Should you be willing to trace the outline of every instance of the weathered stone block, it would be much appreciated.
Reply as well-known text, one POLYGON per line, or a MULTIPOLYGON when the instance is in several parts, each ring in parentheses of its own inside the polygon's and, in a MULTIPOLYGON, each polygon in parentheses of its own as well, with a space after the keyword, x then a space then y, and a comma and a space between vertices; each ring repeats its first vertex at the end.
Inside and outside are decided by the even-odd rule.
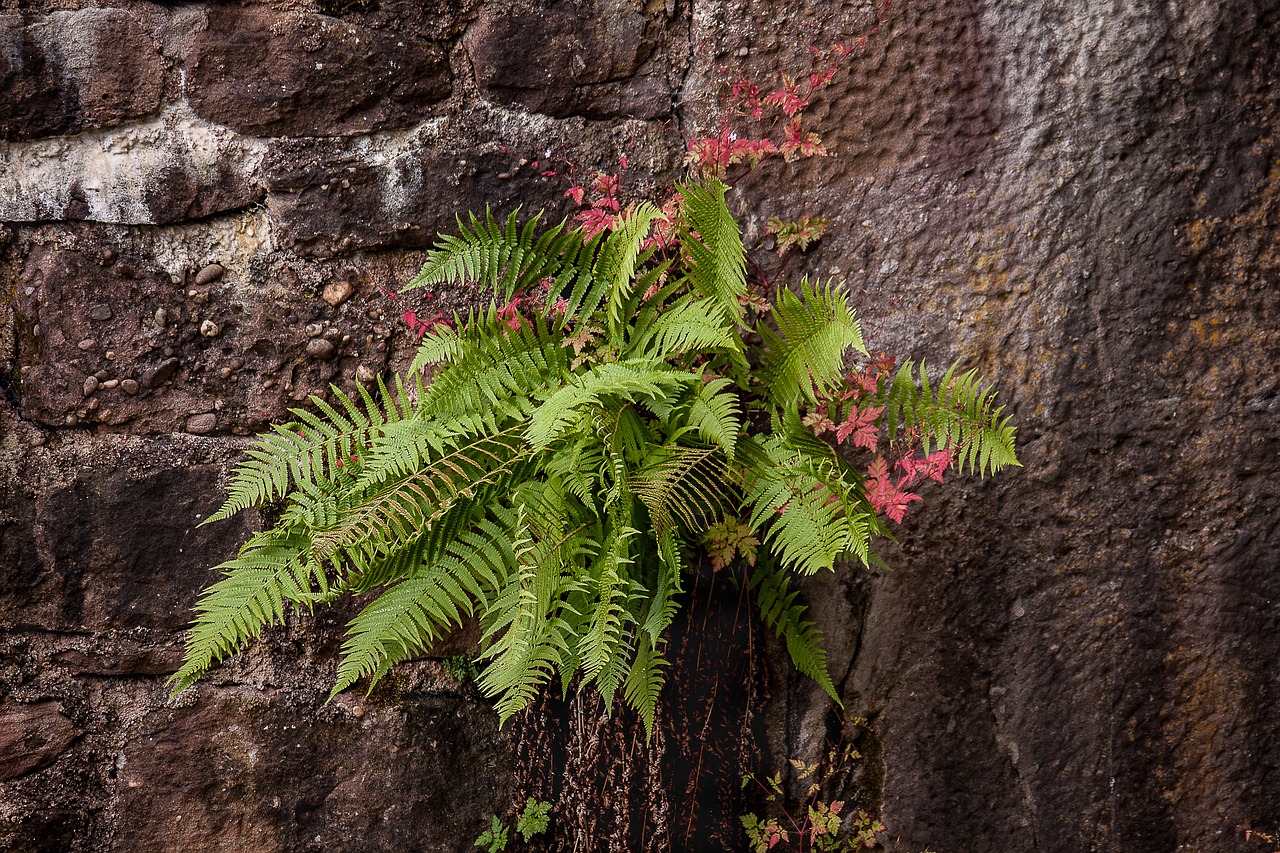
POLYGON ((430 115, 435 106, 448 97, 452 89, 445 48, 400 32, 373 29, 324 15, 300 12, 277 12, 217 5, 210 10, 207 27, 193 34, 187 52, 187 96, 194 110, 203 117, 249 135, 308 136, 360 133, 412 125, 430 115))
POLYGON ((87 132, 75 137, 0 144, 0 218, 8 221, 85 220, 126 224, 169 224, 246 207, 263 194, 259 173, 265 146, 198 119, 183 107, 166 109, 161 117, 123 127, 87 132))
POLYGON ((376 248, 426 249, 432 245, 440 232, 455 232, 459 197, 488 200, 497 212, 507 212, 522 204, 532 210, 544 207, 565 209, 561 182, 532 173, 521 175, 519 180, 502 180, 497 175, 510 173, 517 157, 499 151, 458 153, 433 147, 401 152, 388 162, 370 162, 357 154, 339 154, 321 160, 326 166, 319 175, 314 175, 317 160, 310 152, 295 160, 294 145, 274 158, 268 207, 273 220, 279 224, 282 239, 298 254, 326 256, 376 248), (380 212, 376 219, 368 215, 370 209, 380 212))
POLYGON ((456 694, 424 690, 403 694, 388 704, 349 696, 324 709, 289 701, 285 696, 205 688, 194 706, 156 712, 144 721, 123 747, 116 808, 122 819, 113 850, 188 851, 230 845, 241 851, 399 851, 409 849, 453 849, 457 839, 474 837, 486 824, 488 814, 504 812, 510 801, 507 767, 512 757, 490 710, 456 694))
POLYGON ((62 713, 58 702, 46 701, 27 705, 15 703, 0 704, 0 782, 7 781, 39 769, 55 761, 81 733, 78 727, 62 713))
POLYGON ((134 439, 82 437, 79 441, 29 450, 20 460, 6 459, 8 475, 0 490, 6 508, 0 518, 0 622, 55 631, 103 631, 113 628, 146 628, 177 632, 188 626, 197 592, 210 580, 208 567, 231 556, 247 533, 244 520, 201 529, 196 526, 220 503, 222 465, 210 459, 210 446, 179 442, 144 446, 134 439))
POLYGON ((667 51, 674 27, 662 6, 625 0, 577 0, 552 6, 518 1, 486 4, 464 38, 482 94, 495 102, 558 117, 577 115, 593 118, 660 118, 670 113, 674 88, 668 78, 676 74, 667 51))
POLYGON ((155 113, 161 104, 166 66, 160 54, 155 32, 127 10, 107 7, 54 12, 46 16, 0 15, 0 140, 17 140, 77 133, 88 128, 107 127, 155 113))
POLYGON ((285 140, 273 146, 265 167, 269 213, 282 243, 300 254, 321 257, 377 248, 426 248, 433 244, 438 233, 456 233, 456 215, 489 207, 498 215, 520 207, 528 214, 545 209, 549 223, 573 211, 564 191, 574 183, 589 180, 595 168, 618 172, 620 156, 626 155, 634 170, 623 176, 628 190, 642 196, 655 194, 656 183, 675 178, 680 161, 680 138, 673 128, 650 122, 591 122, 578 118, 555 120, 486 106, 446 122, 428 122, 407 133, 368 139, 285 140))
MULTIPOLYGON (((53 427, 91 423, 140 431, 207 433, 256 430, 269 420, 288 417, 287 410, 336 383, 354 394, 357 370, 380 372, 385 366, 392 328, 378 324, 381 310, 358 298, 334 308, 323 301, 318 292, 322 282, 339 274, 304 265, 298 267, 318 282, 308 294, 286 259, 269 253, 238 259, 225 275, 198 287, 194 282, 207 259, 168 253, 162 266, 149 246, 127 237, 104 248, 101 241, 67 239, 63 232, 47 242, 35 240, 15 258, 17 289, 18 368, 14 389, 24 416, 53 427), (323 359, 306 348, 322 332, 327 346, 323 359)), ((367 266, 360 274, 367 281, 371 271, 367 266)))

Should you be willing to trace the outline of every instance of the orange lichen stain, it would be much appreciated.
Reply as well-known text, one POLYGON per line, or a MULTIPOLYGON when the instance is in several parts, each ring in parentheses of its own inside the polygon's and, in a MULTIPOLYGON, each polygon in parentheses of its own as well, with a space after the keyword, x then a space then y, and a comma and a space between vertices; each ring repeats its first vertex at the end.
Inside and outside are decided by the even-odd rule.
MULTIPOLYGON (((999 258, 985 253, 979 255, 970 268, 966 276, 966 282, 972 291, 990 296, 1006 295, 1009 291, 1008 274, 1001 269, 1002 265, 999 258)), ((998 236, 1001 229, 996 229, 993 233, 998 236)))
POLYGON ((1215 218, 1208 220, 1196 220, 1185 227, 1184 232, 1193 251, 1199 255, 1209 244, 1213 230, 1222 220, 1215 218))
POLYGON ((1197 318, 1190 321, 1190 327, 1198 345, 1215 349, 1220 348, 1223 343, 1223 326, 1225 321, 1221 318, 1215 316, 1207 319, 1203 318, 1197 318))
POLYGON ((1176 714, 1165 728, 1165 738, 1185 771, 1176 774, 1175 799, 1185 805, 1204 800, 1216 790, 1220 790, 1224 733, 1240 724, 1240 710, 1249 706, 1241 685, 1246 683, 1245 674, 1227 661, 1208 658, 1193 643, 1192 647, 1177 649, 1175 666, 1180 674, 1176 714))

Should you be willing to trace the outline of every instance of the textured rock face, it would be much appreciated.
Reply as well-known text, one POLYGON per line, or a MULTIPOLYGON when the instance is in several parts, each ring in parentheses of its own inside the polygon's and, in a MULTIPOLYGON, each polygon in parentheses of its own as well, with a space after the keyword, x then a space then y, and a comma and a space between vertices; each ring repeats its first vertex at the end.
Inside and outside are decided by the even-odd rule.
MULTIPOLYGON (((377 376, 386 365, 389 328, 382 324, 384 311, 361 300, 334 307, 323 301, 320 284, 350 280, 343 266, 312 265, 299 273, 285 256, 271 251, 270 224, 250 215, 177 245, 159 246, 153 235, 138 237, 121 231, 85 232, 55 227, 33 231, 16 279, 15 321, 21 340, 18 372, 22 417, 50 426, 86 424, 148 432, 180 432, 191 417, 211 416, 216 430, 246 433, 334 383, 353 393, 360 367, 377 376)), ((376 273, 376 263, 360 271, 361 278, 376 273)))
POLYGON ((366 28, 352 22, 318 14, 247 10, 217 6, 211 8, 206 26, 192 35, 186 60, 189 70, 185 93, 196 114, 250 136, 298 136, 358 133, 412 125, 448 96, 451 88, 445 52, 441 46, 403 33, 366 28))
MULTIPOLYGON (((196 527, 219 504, 224 474, 250 434, 332 383, 347 389, 406 363, 414 342, 401 314, 461 308, 478 297, 462 290, 391 298, 459 208, 570 210, 563 190, 627 155, 624 189, 645 196, 677 175, 686 134, 719 129, 726 87, 743 74, 765 87, 811 69, 809 45, 860 44, 805 116, 833 154, 744 176, 734 197, 753 244, 771 215, 822 214, 836 223, 786 274, 845 278, 874 348, 942 363, 959 357, 996 380, 1020 426, 1022 471, 929 491, 885 555, 893 572, 811 578, 805 585, 851 720, 847 725, 776 653, 721 669, 726 680, 754 684, 713 737, 716 785, 753 760, 768 771, 857 729, 865 760, 842 792, 878 809, 904 850, 991 851, 1250 851, 1244 832, 1280 826, 1280 488, 1280 58, 1276 4, 903 1, 886 8, 843 4, 590 2, 125 4, 70 8, 0 1, 0 405, 0 850, 464 850, 488 820, 536 794, 554 799, 552 849, 599 849, 742 847, 729 813, 677 828, 670 803, 708 791, 670 756, 703 737, 673 718, 669 738, 643 750, 626 720, 584 725, 594 709, 575 703, 501 733, 481 701, 433 661, 414 662, 371 697, 324 701, 345 614, 300 615, 176 704, 166 705, 163 677, 177 668, 191 603, 256 520, 196 527)), ((699 694, 673 691, 670 709, 712 713, 699 694)), ((465 652, 468 634, 438 653, 465 652)))
POLYGON ((552 5, 521 2, 486 4, 464 39, 482 94, 497 103, 508 103, 553 116, 581 115, 590 118, 662 118, 670 113, 676 81, 680 78, 683 49, 670 11, 629 0, 596 0, 552 5))
POLYGON ((87 129, 113 126, 153 114, 159 107, 163 89, 165 64, 161 56, 153 22, 121 8, 89 8, 37 16, 0 13, 0 140, 28 139, 81 132, 87 129))
POLYGON ((266 851, 404 849, 421 846, 425 835, 440 840, 465 837, 475 822, 470 810, 489 801, 494 812, 506 805, 502 739, 495 737, 496 721, 450 690, 422 684, 398 697, 393 706, 377 707, 355 699, 332 709, 272 699, 257 691, 226 690, 200 699, 195 705, 156 712, 133 732, 118 757, 121 813, 128 816, 115 838, 116 849, 188 850, 202 848, 212 838, 234 848, 266 851))
POLYGON ((60 137, 0 145, 0 214, 8 221, 88 220, 122 224, 171 224, 248 207, 263 195, 260 174, 264 151, 261 144, 199 120, 182 107, 167 110, 157 118, 82 134, 72 140, 60 137))
POLYGON ((47 701, 25 705, 13 704, 0 708, 0 756, 4 757, 4 770, 0 772, 0 779, 6 780, 19 777, 52 763, 68 747, 78 734, 77 728, 60 712, 56 702, 47 701))

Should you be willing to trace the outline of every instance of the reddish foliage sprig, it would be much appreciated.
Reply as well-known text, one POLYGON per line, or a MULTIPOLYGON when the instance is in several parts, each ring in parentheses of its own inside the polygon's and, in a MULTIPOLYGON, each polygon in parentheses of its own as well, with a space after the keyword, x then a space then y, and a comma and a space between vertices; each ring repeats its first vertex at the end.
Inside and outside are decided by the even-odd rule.
POLYGON ((420 338, 435 327, 453 328, 453 321, 443 313, 438 311, 425 318, 421 318, 415 310, 410 309, 404 312, 402 318, 411 330, 420 338))
MULTIPOLYGON (((868 37, 878 30, 878 25, 867 34, 847 42, 842 41, 825 48, 811 47, 814 69, 800 79, 782 73, 778 86, 767 93, 746 77, 739 76, 733 83, 726 98, 731 115, 760 122, 766 122, 768 109, 777 110, 773 125, 755 132, 737 131, 728 117, 722 120, 715 135, 691 136, 687 141, 686 164, 704 176, 724 178, 732 166, 742 164, 751 170, 770 157, 779 155, 789 162, 803 158, 826 156, 830 152, 819 135, 803 125, 803 114, 820 92, 832 84, 837 74, 857 48, 865 45, 868 37), (778 124, 782 130, 781 136, 775 135, 778 124)), ((888 7, 886 3, 877 8, 878 13, 888 7)))
MULTIPOLYGON (((589 186, 591 201, 587 202, 588 187, 580 185, 571 186, 564 194, 580 205, 588 205, 574 217, 580 224, 579 228, 588 239, 602 232, 616 227, 620 219, 620 203, 618 198, 621 186, 619 177, 598 170, 589 186)), ((625 169, 625 157, 622 162, 625 169)))
POLYGON ((865 470, 866 494, 874 510, 896 523, 902 523, 911 503, 923 500, 915 489, 926 480, 942 483, 946 472, 956 457, 956 449, 941 449, 921 454, 917 435, 914 430, 905 430, 900 439, 885 450, 881 437, 885 406, 874 406, 869 403, 891 377, 896 361, 882 352, 865 365, 849 373, 843 388, 834 390, 804 416, 803 422, 817 437, 826 437, 837 445, 876 454, 865 470))

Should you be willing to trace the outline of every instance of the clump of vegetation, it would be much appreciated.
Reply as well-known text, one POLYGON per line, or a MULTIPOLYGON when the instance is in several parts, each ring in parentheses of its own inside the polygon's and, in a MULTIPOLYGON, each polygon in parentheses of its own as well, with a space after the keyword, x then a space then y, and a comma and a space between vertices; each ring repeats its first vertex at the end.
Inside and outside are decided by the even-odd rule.
POLYGON ((455 655, 444 660, 443 665, 453 678, 461 684, 473 683, 479 676, 479 671, 472 659, 465 655, 455 655))
POLYGON ((824 797, 823 792, 831 778, 862 757, 852 745, 847 744, 840 748, 832 747, 822 760, 812 763, 793 758, 789 761, 794 781, 806 785, 798 807, 787 810, 782 770, 766 776, 750 773, 742 776, 743 789, 754 785, 763 793, 767 810, 764 815, 749 813, 741 816, 740 821, 754 853, 765 853, 770 850, 789 851, 828 851, 832 853, 850 853, 875 847, 886 826, 862 809, 845 811, 846 801, 824 797))
MULTIPOLYGON (((521 814, 518 818, 515 828, 525 843, 546 832, 549 826, 551 803, 529 798, 521 814)), ((490 820, 490 826, 475 839, 473 846, 486 848, 487 853, 500 853, 505 850, 509 842, 509 827, 494 814, 490 820)))
POLYGON ((867 353, 855 314, 836 283, 801 282, 767 295, 749 287, 740 231, 725 202, 725 184, 715 180, 683 185, 665 210, 646 202, 629 205, 593 234, 531 220, 472 218, 457 236, 442 238, 410 286, 479 283, 495 293, 491 306, 426 328, 411 370, 392 388, 323 400, 263 437, 235 473, 226 503, 208 522, 274 501, 285 504, 273 526, 253 536, 200 598, 184 664, 171 681, 178 692, 297 606, 308 609, 351 595, 369 602, 350 624, 332 692, 376 680, 472 616, 483 627, 477 684, 505 722, 555 678, 562 690, 590 685, 610 707, 619 694, 651 730, 664 677, 666 637, 692 561, 708 551, 720 566, 736 558, 753 565, 750 578, 764 621, 784 637, 793 662, 839 703, 817 632, 791 584, 794 576, 833 570, 842 559, 871 565, 873 541, 920 499, 915 486, 953 468, 982 475, 1016 463, 1013 428, 978 375, 952 368, 940 376, 867 353))

